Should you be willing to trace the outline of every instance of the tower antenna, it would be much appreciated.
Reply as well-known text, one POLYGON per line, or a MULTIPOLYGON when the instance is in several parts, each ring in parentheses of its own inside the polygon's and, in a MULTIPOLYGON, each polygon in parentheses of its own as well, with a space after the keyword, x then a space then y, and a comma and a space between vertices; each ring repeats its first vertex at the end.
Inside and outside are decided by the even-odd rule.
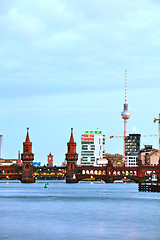
POLYGON ((125 105, 127 102, 127 70, 125 70, 125 105))
POLYGON ((130 117, 130 112, 128 110, 127 95, 127 70, 125 70, 125 99, 124 108, 121 114, 122 119, 124 119, 124 144, 123 148, 124 154, 123 152, 124 159, 125 161, 125 139, 127 136, 127 121, 130 117))

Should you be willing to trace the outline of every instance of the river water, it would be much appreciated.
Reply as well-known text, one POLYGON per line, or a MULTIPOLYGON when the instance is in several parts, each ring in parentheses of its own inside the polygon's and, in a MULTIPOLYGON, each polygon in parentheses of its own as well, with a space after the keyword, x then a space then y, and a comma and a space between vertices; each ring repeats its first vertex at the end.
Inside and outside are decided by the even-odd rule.
POLYGON ((62 181, 50 181, 48 187, 44 188, 44 182, 39 182, 32 184, 23 184, 19 182, 10 182, 0 181, 0 239, 19 240, 46 240, 50 239, 59 240, 108 240, 112 239, 119 240, 148 240, 160 240, 160 193, 148 193, 138 192, 138 185, 129 183, 127 184, 122 183, 106 184, 102 182, 81 182, 77 184, 67 184, 62 181))

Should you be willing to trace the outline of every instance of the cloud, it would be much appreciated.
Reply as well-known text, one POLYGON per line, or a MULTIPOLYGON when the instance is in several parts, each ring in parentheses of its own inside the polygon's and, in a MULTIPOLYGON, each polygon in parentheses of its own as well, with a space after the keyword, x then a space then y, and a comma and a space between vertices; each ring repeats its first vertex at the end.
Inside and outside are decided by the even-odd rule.
POLYGON ((61 1, 55 0, 48 0, 44 1, 40 0, 21 2, 18 0, 13 0, 3 5, 0 14, 0 25, 2 32, 0 39, 1 68, 0 72, 1 90, 1 97, 9 96, 16 97, 51 94, 64 93, 94 91, 111 91, 111 89, 123 87, 124 69, 128 69, 128 76, 131 87, 149 87, 154 85, 160 87, 158 77, 160 73, 159 66, 159 50, 157 47, 159 44, 159 38, 160 6, 158 2, 146 0, 139 1, 117 0, 113 1, 97 0, 89 0, 81 1, 65 0, 61 1))
MULTIPOLYGON (((56 146, 54 155, 59 159, 64 159, 64 153, 61 146, 66 146, 66 129, 75 126, 77 134, 81 135, 84 129, 94 129, 99 125, 106 135, 123 134, 123 122, 120 116, 124 99, 124 70, 127 69, 128 75, 128 100, 131 117, 128 123, 128 130, 135 126, 147 134, 146 128, 152 132, 156 131, 152 127, 152 118, 159 110, 158 94, 160 89, 159 75, 160 55, 159 43, 160 37, 159 27, 160 21, 160 3, 156 0, 137 0, 133 1, 127 0, 83 0, 79 1, 73 0, 29 0, 25 1, 15 0, 0 0, 0 6, 0 82, 1 128, 5 134, 14 135, 5 140, 9 146, 5 149, 8 154, 15 151, 19 137, 26 126, 30 126, 35 132, 35 140, 42 129, 45 138, 45 147, 40 140, 34 141, 37 149, 34 153, 42 159, 46 159, 46 149, 50 146, 56 146), (59 142, 60 149, 57 149, 57 142, 59 142), (13 148, 13 139, 15 139, 15 145, 13 148)), ((107 144, 106 150, 115 152, 115 142, 112 150, 107 144)))

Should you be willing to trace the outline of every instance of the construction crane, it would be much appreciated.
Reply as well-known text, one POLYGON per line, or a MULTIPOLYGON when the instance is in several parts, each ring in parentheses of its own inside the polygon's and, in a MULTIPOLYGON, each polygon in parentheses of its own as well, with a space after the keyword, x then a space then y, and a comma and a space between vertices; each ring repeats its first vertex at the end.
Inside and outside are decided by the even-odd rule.
POLYGON ((124 136, 110 136, 110 139, 115 138, 124 138, 124 136))
MULTIPOLYGON (((141 135, 141 137, 152 137, 157 136, 159 135, 154 135, 150 134, 152 135, 141 135)), ((110 136, 110 139, 115 138, 124 138, 124 136, 110 136)))
POLYGON ((160 115, 159 113, 159 118, 158 119, 154 118, 154 120, 153 118, 154 124, 157 120, 159 124, 158 125, 158 129, 159 143, 159 152, 160 150, 160 115))

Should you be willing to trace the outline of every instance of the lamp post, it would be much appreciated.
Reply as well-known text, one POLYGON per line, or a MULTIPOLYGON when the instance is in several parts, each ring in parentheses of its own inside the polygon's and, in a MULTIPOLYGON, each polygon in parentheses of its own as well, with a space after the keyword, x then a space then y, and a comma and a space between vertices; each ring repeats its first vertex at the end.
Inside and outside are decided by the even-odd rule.
POLYGON ((160 115, 159 113, 159 118, 158 119, 154 118, 153 120, 154 124, 157 120, 159 124, 158 126, 158 130, 159 142, 159 152, 160 150, 160 115))

